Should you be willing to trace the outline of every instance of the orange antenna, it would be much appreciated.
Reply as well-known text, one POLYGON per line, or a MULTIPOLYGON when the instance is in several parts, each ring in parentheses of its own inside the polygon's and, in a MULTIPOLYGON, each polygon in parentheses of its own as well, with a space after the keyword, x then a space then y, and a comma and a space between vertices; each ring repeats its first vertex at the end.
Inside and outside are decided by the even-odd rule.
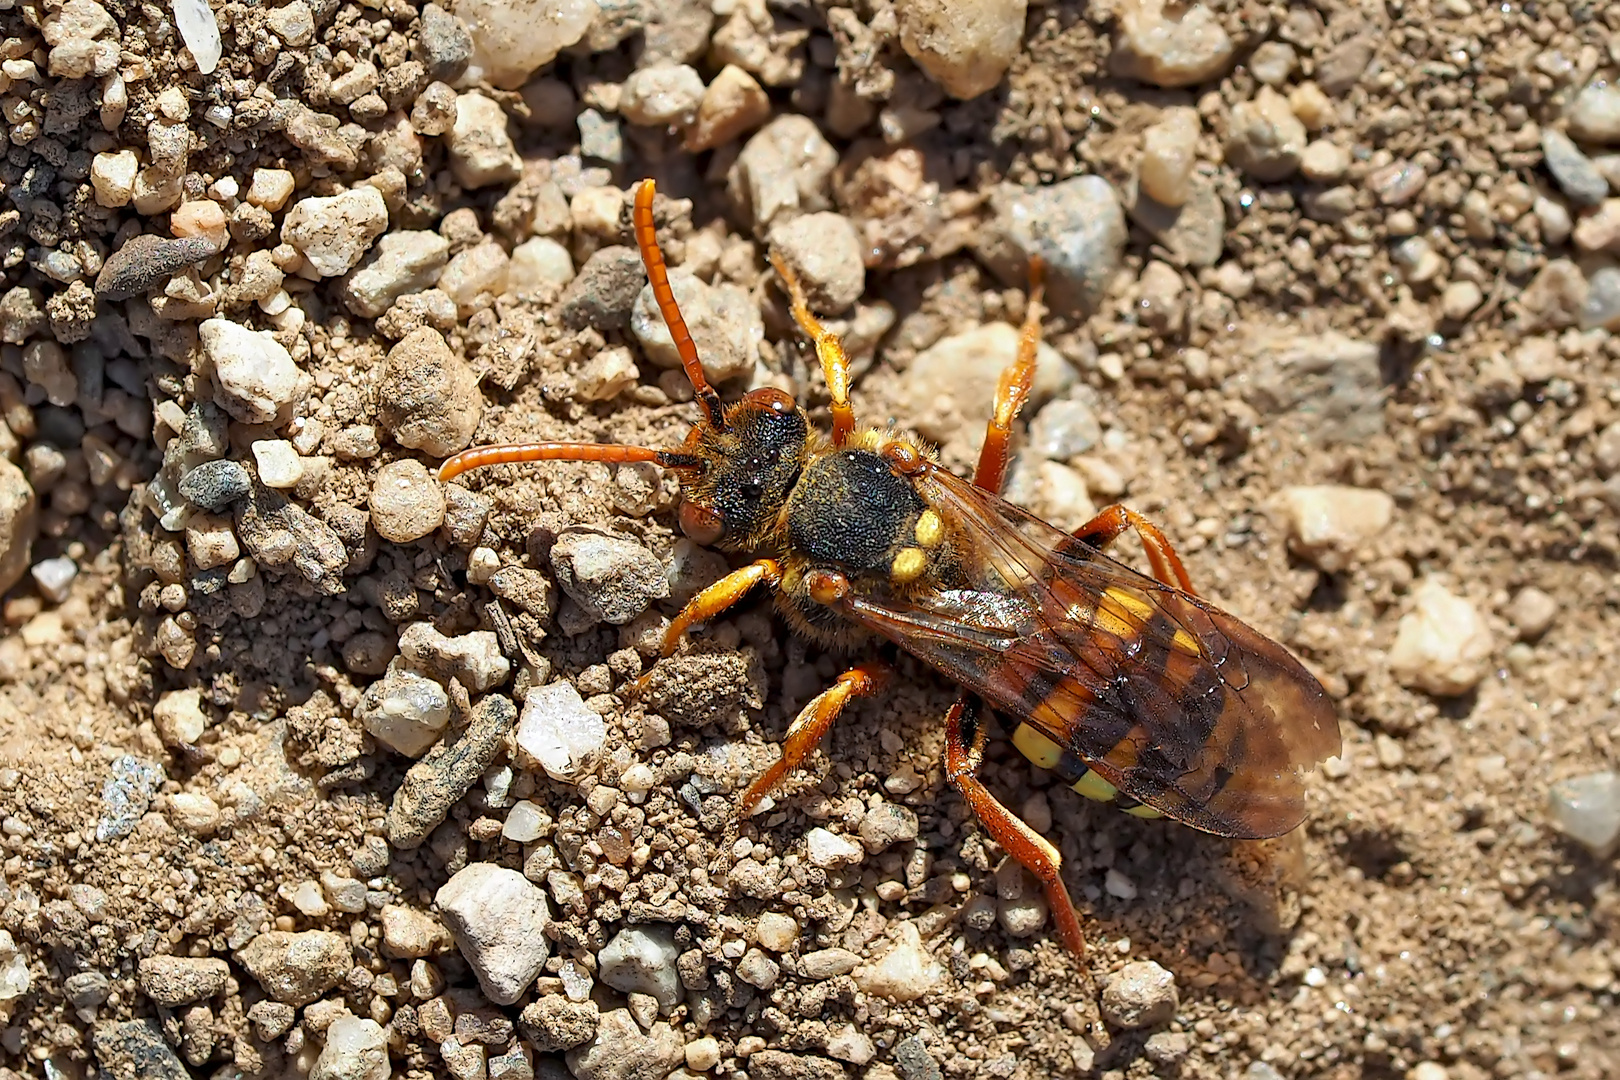
POLYGON ((695 343, 680 310, 670 285, 665 261, 657 241, 653 212, 655 181, 648 177, 637 187, 634 199, 633 216, 634 230, 642 259, 661 314, 670 332, 683 366, 711 428, 721 432, 727 429, 719 396, 707 381, 695 343))
POLYGON ((603 444, 549 442, 533 442, 484 446, 467 450, 453 456, 442 464, 439 471, 439 480, 446 481, 469 470, 492 465, 555 460, 574 461, 590 461, 618 464, 652 462, 668 468, 696 468, 700 463, 698 459, 689 455, 635 446, 603 444))

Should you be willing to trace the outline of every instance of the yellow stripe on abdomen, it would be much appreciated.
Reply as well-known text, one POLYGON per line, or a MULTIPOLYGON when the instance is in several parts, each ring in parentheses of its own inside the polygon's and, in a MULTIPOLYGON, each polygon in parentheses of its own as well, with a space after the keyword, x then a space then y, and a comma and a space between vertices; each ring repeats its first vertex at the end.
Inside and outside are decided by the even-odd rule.
POLYGON ((1087 770, 1080 778, 1071 785, 1073 790, 1084 797, 1102 802, 1112 802, 1117 793, 1117 788, 1093 770, 1087 770))
POLYGON ((1036 728, 1027 723, 1021 723, 1014 732, 1012 740, 1016 748, 1027 758, 1038 767, 1049 770, 1055 769, 1062 757, 1062 750, 1060 746, 1036 728))

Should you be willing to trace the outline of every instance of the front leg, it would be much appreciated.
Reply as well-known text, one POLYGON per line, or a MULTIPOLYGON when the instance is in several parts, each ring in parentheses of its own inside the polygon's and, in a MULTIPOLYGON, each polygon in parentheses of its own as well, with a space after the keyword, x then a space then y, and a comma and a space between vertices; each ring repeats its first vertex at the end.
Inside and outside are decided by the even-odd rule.
POLYGON ((782 745, 782 756, 747 789, 739 801, 739 813, 746 817, 787 776, 798 768, 815 748, 850 701, 857 696, 869 696, 880 691, 892 676, 892 669, 882 661, 873 660, 860 663, 842 675, 832 687, 818 695, 805 706, 788 730, 782 745))
POLYGON ((774 587, 781 582, 782 570, 776 560, 762 559, 730 573, 703 589, 687 603, 666 628, 661 643, 660 656, 665 659, 673 654, 688 631, 694 625, 708 622, 737 603, 761 581, 774 587))

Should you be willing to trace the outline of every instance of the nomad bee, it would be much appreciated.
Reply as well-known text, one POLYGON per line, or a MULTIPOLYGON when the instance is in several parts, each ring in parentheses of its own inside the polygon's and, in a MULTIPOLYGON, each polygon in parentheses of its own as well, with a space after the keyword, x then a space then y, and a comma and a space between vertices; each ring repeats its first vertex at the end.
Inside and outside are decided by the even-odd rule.
MULTIPOLYGON (((1112 802, 1139 817, 1167 816, 1213 834, 1237 838, 1269 838, 1291 831, 1305 817, 1303 775, 1341 747, 1334 707, 1319 684, 1284 648, 1198 597, 1178 556, 1159 529, 1129 509, 1112 505, 1071 535, 1000 499, 1013 421, 1031 391, 1039 334, 1040 289, 1037 266, 1017 358, 1003 374, 973 481, 947 472, 933 451, 901 432, 857 424, 851 407, 849 365, 843 346, 809 311, 800 283, 780 259, 773 260, 799 326, 814 344, 831 398, 831 433, 812 428, 806 411, 778 388, 758 389, 727 407, 707 381, 695 346, 674 299, 655 231, 651 179, 635 192, 634 230, 652 287, 695 393, 701 416, 679 450, 616 445, 536 443, 475 448, 445 462, 441 479, 484 465, 549 460, 655 463, 677 474, 683 491, 677 522, 692 541, 756 559, 705 589, 673 619, 663 639, 663 656, 673 653, 691 626, 712 620, 762 583, 774 588, 777 606, 796 631, 827 645, 875 634, 933 666, 965 690, 946 715, 946 773, 995 840, 1044 884, 1063 942, 1083 956, 1083 932, 1061 876, 1059 852, 993 797, 977 777, 987 738, 980 703, 1017 722, 1012 741, 1026 756, 1089 798, 1112 802), (1127 529, 1140 535, 1153 574, 1145 577, 1104 553, 1127 529)), ((747 814, 809 755, 851 699, 878 692, 892 673, 884 662, 860 661, 805 707, 787 731, 781 758, 741 795, 740 810, 747 814)))

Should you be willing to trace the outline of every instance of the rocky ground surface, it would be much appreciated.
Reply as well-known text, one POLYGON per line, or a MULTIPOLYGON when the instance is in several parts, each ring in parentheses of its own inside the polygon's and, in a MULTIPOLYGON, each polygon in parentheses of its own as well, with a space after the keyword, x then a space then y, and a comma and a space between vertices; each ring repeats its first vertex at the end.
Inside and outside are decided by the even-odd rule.
POLYGON ((0 11, 0 267, 0 858, 0 1077, 201 1077, 929 1080, 946 1077, 1610 1077, 1620 1073, 1620 779, 1620 8, 1595 2, 1153 0, 808 2, 601 0, 227 4, 6 0, 0 11), (648 466, 510 466, 439 485, 433 467, 467 445, 525 437, 674 445, 695 415, 626 229, 628 189, 656 176, 660 234, 710 376, 726 395, 775 384, 825 414, 825 387, 765 266, 779 252, 852 347, 861 415, 917 429, 965 471, 1024 308, 1028 257, 1048 263, 1047 345, 1009 496, 1066 526, 1119 499, 1162 523, 1202 589, 1299 653, 1339 703, 1345 751, 1312 777, 1309 824, 1278 844, 1234 844, 1085 802, 995 743, 985 780, 1059 847, 1092 944, 1084 963, 1060 949, 1039 891, 983 834, 939 768, 949 685, 910 664, 886 696, 857 706, 768 812, 738 823, 732 803, 797 711, 847 660, 791 640, 763 601, 717 623, 631 697, 664 621, 726 564, 672 532, 675 483, 648 466))

